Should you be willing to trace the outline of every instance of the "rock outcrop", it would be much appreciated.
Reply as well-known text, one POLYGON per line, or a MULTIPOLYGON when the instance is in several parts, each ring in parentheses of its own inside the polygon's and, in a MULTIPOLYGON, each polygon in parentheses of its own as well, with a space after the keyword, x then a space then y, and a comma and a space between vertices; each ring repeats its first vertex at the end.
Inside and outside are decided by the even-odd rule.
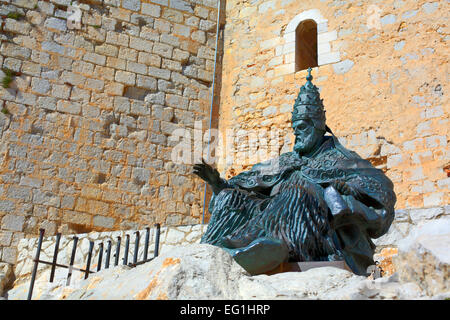
POLYGON ((7 289, 12 285, 14 278, 13 269, 11 265, 7 263, 0 263, 0 297, 2 297, 7 289))
MULTIPOLYGON (((65 286, 65 272, 57 273, 54 283, 48 283, 48 274, 42 273, 36 282, 32 299, 65 299, 69 300, 100 299, 124 300, 135 299, 170 299, 196 299, 348 299, 441 299, 450 297, 448 286, 448 253, 444 249, 449 247, 448 225, 442 226, 425 226, 403 243, 395 260, 398 264, 397 271, 394 275, 373 280, 341 269, 330 267, 315 268, 304 272, 290 272, 267 275, 251 276, 233 260, 231 256, 220 248, 205 244, 194 244, 177 247, 162 254, 151 262, 132 268, 121 266, 107 269, 90 276, 86 281, 80 275, 74 278, 70 286, 65 286)), ((29 283, 20 283, 8 292, 8 299, 26 299, 29 283)))
POLYGON ((432 221, 416 228, 412 231, 408 237, 399 242, 398 247, 398 254, 394 259, 394 263, 399 271, 400 280, 404 282, 409 282, 416 283, 428 296, 444 295, 450 292, 449 272, 450 256, 450 219, 442 219, 437 221, 432 221))

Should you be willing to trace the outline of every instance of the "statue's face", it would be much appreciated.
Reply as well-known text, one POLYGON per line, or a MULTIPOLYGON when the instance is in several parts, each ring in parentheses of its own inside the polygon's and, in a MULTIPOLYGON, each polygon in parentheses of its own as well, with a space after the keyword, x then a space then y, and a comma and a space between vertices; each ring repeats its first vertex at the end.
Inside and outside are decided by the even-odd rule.
POLYGON ((316 148, 324 135, 323 131, 315 128, 311 119, 302 119, 294 122, 293 125, 294 133, 296 138, 295 139, 294 151, 301 155, 308 154, 316 148))

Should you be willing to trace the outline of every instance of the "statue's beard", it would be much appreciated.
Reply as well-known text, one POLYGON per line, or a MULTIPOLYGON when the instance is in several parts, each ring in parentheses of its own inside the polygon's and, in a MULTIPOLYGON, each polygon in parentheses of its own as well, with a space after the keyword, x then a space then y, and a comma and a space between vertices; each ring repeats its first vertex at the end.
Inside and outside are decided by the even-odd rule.
POLYGON ((296 136, 294 148, 294 151, 301 155, 307 154, 310 153, 317 144, 321 137, 321 135, 319 135, 315 132, 314 132, 306 136, 299 136, 301 135, 296 136))

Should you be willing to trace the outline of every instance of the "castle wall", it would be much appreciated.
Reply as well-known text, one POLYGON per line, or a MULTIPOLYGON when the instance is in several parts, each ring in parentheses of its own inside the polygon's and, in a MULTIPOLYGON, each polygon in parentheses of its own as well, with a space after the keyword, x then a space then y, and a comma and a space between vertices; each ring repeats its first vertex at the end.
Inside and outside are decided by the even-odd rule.
POLYGON ((219 167, 222 174, 228 178, 267 158, 292 150, 291 110, 300 88, 305 82, 306 70, 295 72, 295 27, 301 21, 311 19, 317 23, 318 41, 318 67, 313 68, 313 83, 319 87, 325 106, 328 125, 344 145, 383 170, 393 182, 398 199, 395 209, 438 208, 449 203, 450 162, 449 133, 448 68, 448 18, 449 4, 445 1, 381 1, 294 0, 248 1, 228 0, 224 42, 223 72, 230 75, 222 80, 220 130, 226 140, 219 167), (260 133, 262 138, 251 141, 247 136, 251 131, 254 139, 260 133))
MULTIPOLYGON (((15 72, 11 82, 0 88, 0 241, 0 261, 16 262, 18 240, 27 237, 37 237, 39 228, 46 228, 46 235, 81 233, 97 231, 137 229, 158 222, 164 225, 200 223, 204 184, 192 176, 190 165, 173 163, 171 155, 176 142, 169 138, 178 127, 192 132, 196 121, 208 128, 216 37, 217 2, 212 0, 141 0, 79 0, 81 20, 76 21, 76 11, 69 11, 70 0, 1 0, 0 4, 1 26, 0 66, 15 72)), ((2 81, 9 76, 7 70, 0 75, 2 81)))

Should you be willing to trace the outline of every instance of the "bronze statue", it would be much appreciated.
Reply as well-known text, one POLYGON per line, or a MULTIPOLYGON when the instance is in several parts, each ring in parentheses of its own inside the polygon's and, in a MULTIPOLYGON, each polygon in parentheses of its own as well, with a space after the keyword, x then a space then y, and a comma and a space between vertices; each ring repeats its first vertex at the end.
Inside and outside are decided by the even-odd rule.
POLYGON ((367 267, 374 265, 373 256, 375 246, 371 240, 385 234, 393 221, 396 198, 392 183, 384 174, 354 152, 343 147, 325 123, 325 113, 318 89, 313 83, 310 68, 306 84, 302 86, 293 108, 292 121, 295 137, 294 151, 282 154, 279 158, 257 164, 227 181, 221 178, 217 170, 205 163, 194 165, 194 172, 212 187, 213 193, 209 206, 211 218, 201 242, 219 246, 229 252, 239 264, 252 274, 265 273, 288 261, 333 261, 344 260, 354 273, 367 276, 367 267))

